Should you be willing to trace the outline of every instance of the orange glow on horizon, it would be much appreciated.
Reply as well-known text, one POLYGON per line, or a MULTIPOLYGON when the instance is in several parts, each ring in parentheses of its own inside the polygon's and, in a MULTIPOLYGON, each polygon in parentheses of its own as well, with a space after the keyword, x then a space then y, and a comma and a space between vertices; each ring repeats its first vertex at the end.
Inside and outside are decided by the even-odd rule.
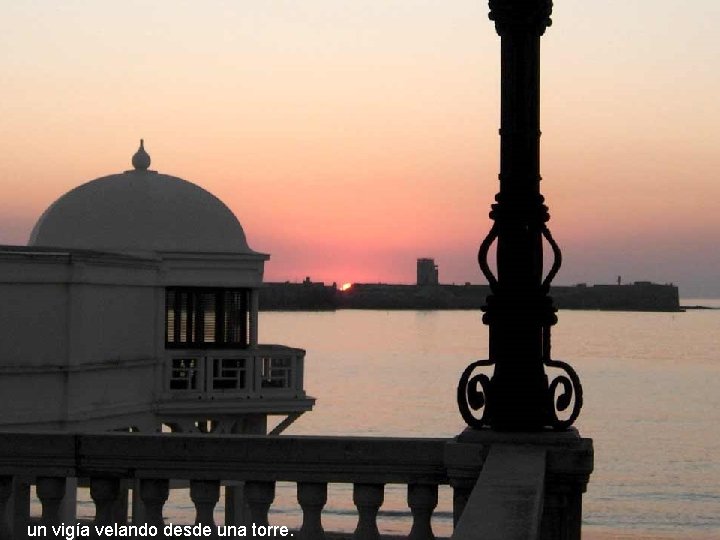
MULTIPOLYGON (((498 187, 500 41, 481 2, 461 0, 450 9, 443 2, 218 2, 128 2, 64 3, 56 10, 35 2, 8 2, 0 20, 3 85, 0 178, 0 244, 25 244, 37 219, 59 196, 89 180, 128 169, 139 138, 144 137, 154 170, 193 181, 222 200, 237 215, 252 248, 271 255, 264 278, 270 281, 302 280, 306 276, 329 283, 415 283, 415 259, 428 254, 438 261, 441 283, 484 282, 476 261, 477 247, 492 225, 487 216, 498 187), (136 27, 138 8, 143 10, 143 28, 136 27)), ((720 12, 712 0, 697 0, 690 11, 670 0, 638 0, 626 8, 631 15, 619 18, 604 2, 565 2, 553 15, 554 25, 543 39, 542 82, 542 189, 552 216, 549 226, 565 255, 556 283, 611 283, 616 278, 678 282, 684 295, 720 295, 719 211, 720 111, 716 104, 720 83, 716 62, 720 12), (613 27, 612 39, 595 29, 613 27)))
POLYGON ((341 291, 345 291, 349 290, 352 286, 352 283, 344 283, 340 288, 341 291))

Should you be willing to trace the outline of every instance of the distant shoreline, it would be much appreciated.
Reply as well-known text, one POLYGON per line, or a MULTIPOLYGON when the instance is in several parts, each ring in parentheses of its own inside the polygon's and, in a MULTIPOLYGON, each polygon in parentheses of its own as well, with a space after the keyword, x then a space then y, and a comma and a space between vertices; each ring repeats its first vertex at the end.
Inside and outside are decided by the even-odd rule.
MULTIPOLYGON (((341 309, 400 310, 475 310, 483 307, 492 293, 489 286, 468 284, 462 285, 432 284, 428 285, 409 285, 356 283, 339 289, 336 284, 328 285, 308 280, 301 283, 265 283, 259 293, 259 309, 265 311, 331 311, 341 309)), ((557 286, 551 288, 550 294, 557 309, 652 312, 682 312, 677 287, 671 284, 659 284, 648 282, 636 282, 628 285, 595 285, 557 286)))

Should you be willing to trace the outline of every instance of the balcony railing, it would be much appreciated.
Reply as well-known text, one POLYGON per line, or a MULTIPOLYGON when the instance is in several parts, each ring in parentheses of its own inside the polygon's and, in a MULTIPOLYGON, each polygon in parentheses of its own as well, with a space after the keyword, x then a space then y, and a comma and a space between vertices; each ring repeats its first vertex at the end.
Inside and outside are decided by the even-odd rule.
POLYGON ((277 345, 260 345, 245 349, 171 349, 166 352, 166 370, 164 396, 164 400, 201 399, 224 399, 278 397, 305 397, 303 378, 305 350, 277 345))
MULTIPOLYGON (((377 517, 384 500, 384 484, 406 484, 407 502, 413 518, 408 535, 409 540, 433 540, 431 519, 438 502, 438 485, 450 484, 454 491, 453 510, 456 520, 462 515, 453 538, 459 540, 475 538, 477 530, 485 531, 483 538, 504 540, 550 538, 579 539, 581 498, 592 464, 592 450, 582 438, 564 437, 551 449, 544 439, 516 444, 467 444, 447 439, 182 435, 23 433, 0 434, 0 539, 18 540, 27 537, 28 525, 58 526, 63 520, 60 510, 68 477, 87 482, 96 508, 93 526, 128 525, 126 516, 116 512, 122 484, 136 486, 144 510, 134 517, 135 524, 156 527, 156 537, 162 537, 166 524, 162 516, 172 480, 189 481, 190 498, 195 506, 194 523, 215 528, 213 512, 220 499, 222 483, 244 481, 244 499, 250 511, 250 523, 267 527, 269 510, 275 498, 275 482, 282 481, 297 483, 297 499, 303 515, 302 527, 295 534, 298 538, 317 540, 325 538, 321 515, 327 499, 327 483, 353 484, 352 500, 357 510, 357 524, 353 538, 360 540, 380 539, 377 517), (27 483, 34 483, 42 508, 42 518, 31 523, 27 483)), ((240 526, 233 515, 226 512, 226 525, 240 526)))

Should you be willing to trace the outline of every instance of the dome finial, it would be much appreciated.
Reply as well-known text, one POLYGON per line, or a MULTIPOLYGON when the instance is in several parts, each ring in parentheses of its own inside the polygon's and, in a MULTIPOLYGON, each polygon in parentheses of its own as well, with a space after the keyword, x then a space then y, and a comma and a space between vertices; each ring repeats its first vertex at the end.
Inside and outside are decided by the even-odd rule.
POLYGON ((147 170, 151 163, 151 159, 149 155, 144 148, 144 140, 140 138, 140 144, 139 148, 132 158, 132 164, 135 170, 147 170))

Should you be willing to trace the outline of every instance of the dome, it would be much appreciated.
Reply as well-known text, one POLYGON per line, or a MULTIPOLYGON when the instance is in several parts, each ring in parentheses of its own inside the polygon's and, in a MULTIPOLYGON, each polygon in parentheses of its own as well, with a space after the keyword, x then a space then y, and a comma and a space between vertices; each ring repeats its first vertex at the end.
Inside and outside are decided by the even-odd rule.
POLYGON ((98 178, 69 191, 58 199, 42 214, 31 233, 28 245, 123 252, 209 252, 254 253, 248 246, 242 226, 229 208, 211 193, 188 181, 149 170, 150 157, 145 151, 141 140, 140 148, 133 158, 134 170, 98 178))

